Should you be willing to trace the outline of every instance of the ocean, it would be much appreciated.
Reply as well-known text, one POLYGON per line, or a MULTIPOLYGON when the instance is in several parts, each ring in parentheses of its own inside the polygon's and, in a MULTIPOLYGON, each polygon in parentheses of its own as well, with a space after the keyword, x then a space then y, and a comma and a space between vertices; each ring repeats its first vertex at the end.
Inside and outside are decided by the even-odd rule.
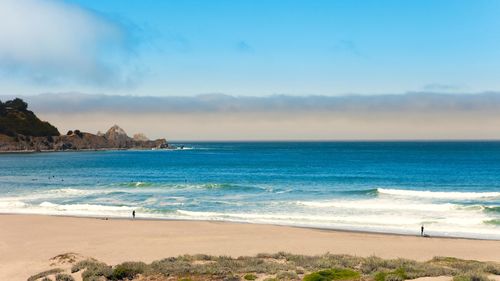
POLYGON ((0 213, 61 215, 128 218, 135 209, 138 218, 227 221, 394 233, 419 235, 422 223, 428 235, 493 239, 500 239, 500 142, 409 142, 212 142, 182 143, 186 148, 181 150, 60 152, 0 154, 0 213))

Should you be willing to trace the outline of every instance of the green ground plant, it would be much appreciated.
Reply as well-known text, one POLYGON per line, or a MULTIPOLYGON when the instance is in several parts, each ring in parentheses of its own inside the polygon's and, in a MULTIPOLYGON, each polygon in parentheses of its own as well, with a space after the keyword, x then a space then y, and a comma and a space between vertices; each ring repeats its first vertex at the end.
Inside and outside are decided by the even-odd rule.
POLYGON ((361 274, 358 272, 350 269, 342 268, 333 268, 331 269, 323 270, 311 273, 305 276, 303 280, 306 281, 331 281, 336 280, 341 281, 354 280, 358 280, 361 278, 361 274))
POLYGON ((250 273, 249 274, 245 274, 243 278, 246 280, 256 280, 257 278, 258 277, 254 274, 250 273))

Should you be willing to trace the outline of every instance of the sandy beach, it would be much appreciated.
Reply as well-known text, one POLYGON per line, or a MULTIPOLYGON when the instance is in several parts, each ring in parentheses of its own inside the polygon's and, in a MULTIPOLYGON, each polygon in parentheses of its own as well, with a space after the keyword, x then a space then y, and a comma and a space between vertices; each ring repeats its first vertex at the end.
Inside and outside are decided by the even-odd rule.
POLYGON ((500 261, 500 241, 444 238, 436 238, 324 230, 267 225, 198 221, 165 221, 83 218, 29 215, 0 215, 0 275, 2 280, 24 280, 32 274, 47 269, 50 258, 62 253, 73 252, 98 259, 110 264, 115 264, 125 261, 142 261, 147 262, 171 256, 201 253, 205 254, 238 256, 282 251, 309 255, 329 253, 365 256, 375 255, 384 258, 395 258, 400 257, 418 260, 428 260, 435 256, 448 256, 485 261, 500 261))

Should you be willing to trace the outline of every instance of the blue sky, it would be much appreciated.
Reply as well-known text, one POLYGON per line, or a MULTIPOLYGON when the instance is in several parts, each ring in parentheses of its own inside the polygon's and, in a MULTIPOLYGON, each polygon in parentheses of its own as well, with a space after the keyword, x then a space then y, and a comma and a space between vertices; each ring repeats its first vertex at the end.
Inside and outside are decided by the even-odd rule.
POLYGON ((286 0, 198 0, 135 1, 111 0, 6 0, 0 5, 5 14, 15 12, 20 16, 5 20, 0 19, 0 65, 0 91, 6 94, 33 94, 47 92, 77 92, 132 95, 187 96, 208 93, 222 93, 232 95, 264 96, 277 94, 298 95, 324 95, 404 93, 410 91, 469 93, 500 90, 500 1, 420 0, 397 1, 325 0, 304 1, 286 0), (40 14, 38 21, 31 19, 34 12, 40 14))

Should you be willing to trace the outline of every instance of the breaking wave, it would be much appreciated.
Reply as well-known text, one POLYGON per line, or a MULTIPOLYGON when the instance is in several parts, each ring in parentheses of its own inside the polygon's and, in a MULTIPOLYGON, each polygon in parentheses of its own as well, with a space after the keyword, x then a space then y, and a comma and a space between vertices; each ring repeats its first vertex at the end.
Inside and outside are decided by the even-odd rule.
POLYGON ((170 184, 166 183, 146 182, 129 182, 125 183, 120 183, 116 186, 129 187, 149 187, 169 189, 239 189, 237 190, 246 189, 256 188, 258 187, 240 185, 225 183, 217 183, 195 184, 184 183, 182 184, 170 184))
POLYGON ((104 212, 127 211, 127 213, 135 209, 134 207, 126 206, 109 206, 105 205, 83 204, 57 204, 49 202, 44 202, 38 205, 41 207, 55 209, 59 211, 79 211, 104 212))
POLYGON ((377 191, 380 194, 408 197, 432 198, 433 199, 487 199, 500 198, 500 192, 451 192, 429 191, 406 190, 396 189, 392 189, 378 188, 377 191))
POLYGON ((380 200, 339 200, 317 201, 297 201, 296 204, 314 208, 329 208, 348 209, 371 210, 411 210, 420 211, 424 210, 429 211, 448 211, 458 209, 458 205, 448 203, 440 204, 409 202, 400 202, 392 200, 380 200))

